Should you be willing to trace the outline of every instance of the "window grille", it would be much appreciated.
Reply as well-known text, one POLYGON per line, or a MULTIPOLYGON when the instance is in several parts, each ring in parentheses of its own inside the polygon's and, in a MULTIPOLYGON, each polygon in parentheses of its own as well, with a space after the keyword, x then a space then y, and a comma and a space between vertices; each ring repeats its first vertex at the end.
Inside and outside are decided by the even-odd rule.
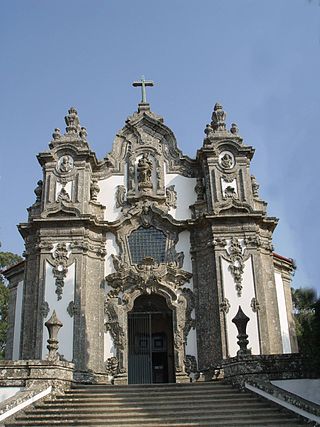
POLYGON ((146 228, 140 227, 138 229, 132 232, 128 238, 131 257, 133 263, 137 264, 141 262, 145 257, 152 257, 156 262, 161 263, 165 263, 166 236, 163 232, 153 227, 146 228))

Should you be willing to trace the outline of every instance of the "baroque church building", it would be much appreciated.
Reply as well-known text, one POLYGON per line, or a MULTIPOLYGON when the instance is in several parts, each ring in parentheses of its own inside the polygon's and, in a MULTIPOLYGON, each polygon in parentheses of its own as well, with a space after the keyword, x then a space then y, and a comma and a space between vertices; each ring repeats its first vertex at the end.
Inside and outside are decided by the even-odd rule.
POLYGON ((125 125, 115 138, 111 152, 101 161, 89 147, 86 128, 81 126, 76 109, 70 108, 65 118, 66 130, 64 134, 56 127, 48 150, 37 155, 43 175, 35 190, 36 201, 28 210, 28 221, 18 226, 25 243, 25 261, 7 270, 6 274, 10 282, 10 312, 6 358, 12 360, 43 359, 47 357, 48 332, 45 323, 56 322, 59 328, 59 359, 74 362, 76 371, 122 383, 152 383, 189 381, 190 375, 218 367, 227 359, 239 355, 237 316, 247 319, 244 353, 255 355, 297 353, 290 288, 291 276, 294 267, 292 261, 273 252, 272 235, 278 220, 267 215, 267 204, 259 196, 259 186, 249 168, 255 150, 244 142, 235 123, 228 131, 225 112, 220 104, 215 104, 211 122, 206 127, 204 140, 194 160, 183 154, 178 147, 174 134, 164 123, 163 118, 152 112, 145 98, 145 87, 149 82, 141 80, 143 98, 136 112, 126 120, 125 125))

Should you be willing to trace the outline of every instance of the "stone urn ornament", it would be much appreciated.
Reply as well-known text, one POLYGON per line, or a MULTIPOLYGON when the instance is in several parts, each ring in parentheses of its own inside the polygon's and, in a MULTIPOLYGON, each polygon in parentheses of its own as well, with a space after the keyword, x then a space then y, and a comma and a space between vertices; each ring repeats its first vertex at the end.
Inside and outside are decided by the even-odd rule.
POLYGON ((45 323, 46 328, 47 326, 49 337, 47 341, 48 343, 47 348, 49 352, 47 356, 47 360, 54 362, 58 361, 59 360, 59 356, 58 349, 59 348, 58 343, 59 342, 57 338, 59 330, 63 325, 61 321, 58 318, 55 311, 54 309, 53 312, 50 318, 45 323))

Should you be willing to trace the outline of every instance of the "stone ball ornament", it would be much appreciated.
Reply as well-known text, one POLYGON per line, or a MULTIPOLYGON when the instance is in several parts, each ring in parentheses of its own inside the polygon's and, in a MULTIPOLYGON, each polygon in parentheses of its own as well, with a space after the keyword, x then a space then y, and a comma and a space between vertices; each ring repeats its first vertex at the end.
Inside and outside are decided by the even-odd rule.
POLYGON ((74 163, 73 158, 69 155, 64 155, 60 157, 57 164, 57 168, 58 172, 64 173, 68 173, 69 172, 73 169, 74 165, 74 163))
POLYGON ((219 156, 219 165, 224 169, 232 169, 235 165, 235 160, 233 154, 229 151, 222 151, 219 156))

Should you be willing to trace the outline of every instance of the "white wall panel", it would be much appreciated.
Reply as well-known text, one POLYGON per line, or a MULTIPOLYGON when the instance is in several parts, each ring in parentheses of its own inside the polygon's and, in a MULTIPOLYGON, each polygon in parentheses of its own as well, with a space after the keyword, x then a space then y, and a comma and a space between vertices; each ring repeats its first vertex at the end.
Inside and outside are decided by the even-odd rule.
POLYGON ((19 359, 20 353, 20 346, 21 328, 22 314, 23 292, 23 281, 20 281, 17 286, 16 296, 15 309, 14 329, 13 344, 13 348, 12 359, 15 360, 19 359))
POLYGON ((234 357, 239 349, 237 342, 237 329, 232 320, 238 311, 240 305, 243 311, 250 319, 247 325, 247 331, 249 343, 248 348, 251 348, 253 354, 260 354, 259 337, 257 315, 252 311, 251 304, 252 298, 255 297, 254 282, 251 256, 245 263, 242 284, 243 285, 241 297, 238 296, 236 291, 234 279, 229 269, 229 262, 221 258, 222 273, 223 279, 224 296, 229 300, 230 306, 229 312, 226 315, 226 321, 228 348, 230 357, 234 357))
POLYGON ((282 278, 280 272, 275 272, 275 279, 278 307, 280 323, 281 335, 282 339, 283 353, 291 353, 291 347, 288 322, 287 313, 283 284, 282 278))
POLYGON ((124 175, 115 175, 106 179, 99 181, 98 186, 99 184, 100 191, 97 198, 97 201, 106 207, 104 215, 105 220, 110 221, 114 221, 120 218, 121 214, 121 209, 116 207, 116 199, 115 197, 118 185, 125 185, 124 175))
MULTIPOLYGON (((73 357, 73 332, 74 318, 69 315, 67 311, 67 308, 70 302, 74 300, 75 276, 75 263, 68 267, 68 271, 64 283, 63 291, 61 300, 57 299, 55 280, 52 271, 52 265, 46 261, 45 272, 45 295, 44 300, 48 302, 50 310, 48 316, 43 320, 44 324, 49 319, 55 309, 58 319, 63 323, 63 327, 60 330, 58 335, 59 345, 59 353, 63 355, 68 361, 72 361, 73 357)), ((48 352, 47 347, 48 332, 46 327, 44 326, 42 353, 42 358, 45 358, 48 352)))

